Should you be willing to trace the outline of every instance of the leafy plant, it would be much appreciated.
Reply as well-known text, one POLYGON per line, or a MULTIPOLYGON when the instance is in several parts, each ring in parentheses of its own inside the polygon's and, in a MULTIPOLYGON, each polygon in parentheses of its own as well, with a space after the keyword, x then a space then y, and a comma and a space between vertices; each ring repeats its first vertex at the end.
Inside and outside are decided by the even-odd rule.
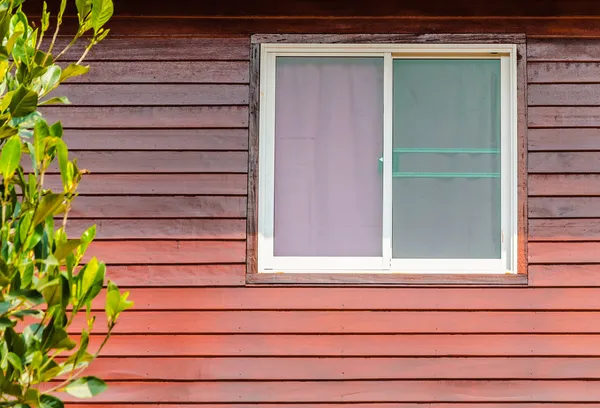
POLYGON ((92 47, 105 38, 110 30, 103 28, 113 14, 112 0, 75 0, 78 16, 78 30, 69 43, 59 52, 54 51, 67 0, 62 0, 51 38, 44 40, 50 25, 50 15, 45 4, 39 28, 31 24, 21 7, 22 0, 0 0, 0 177, 1 228, 0 234, 0 406, 59 408, 64 404, 54 393, 65 392, 81 398, 94 396, 107 387, 99 378, 82 376, 84 370, 97 355, 109 337, 121 312, 132 306, 127 293, 122 294, 114 283, 108 281, 105 304, 107 333, 98 350, 92 353, 89 348, 90 336, 97 318, 92 312, 92 302, 101 292, 105 282, 106 265, 94 257, 85 263, 84 256, 95 235, 94 225, 77 238, 68 238, 66 230, 69 212, 85 170, 78 168, 76 160, 70 160, 61 123, 48 124, 39 108, 44 105, 69 103, 65 97, 49 95, 65 80, 86 73, 90 68, 81 64, 92 47), (75 43, 84 38, 88 41, 78 60, 61 66, 57 63, 75 43), (55 192, 44 184, 48 172, 60 172, 60 181, 55 192), (71 337, 70 333, 78 333, 78 338, 71 337))

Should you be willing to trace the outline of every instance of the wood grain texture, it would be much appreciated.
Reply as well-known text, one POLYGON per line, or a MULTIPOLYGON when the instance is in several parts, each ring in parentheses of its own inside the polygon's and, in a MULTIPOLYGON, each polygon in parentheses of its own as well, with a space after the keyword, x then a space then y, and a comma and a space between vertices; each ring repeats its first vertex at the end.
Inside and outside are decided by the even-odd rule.
POLYGON ((235 240, 246 239, 246 221, 242 219, 145 219, 141 220, 129 219, 108 220, 104 219, 86 219, 84 220, 71 220, 66 228, 69 235, 79 236, 91 225, 96 225, 97 231, 96 240, 109 241, 133 239, 154 240, 235 240))
POLYGON ((259 171, 259 138, 260 128, 259 117, 260 95, 260 44, 252 44, 251 49, 250 69, 249 124, 248 167, 248 194, 247 201, 248 205, 247 218, 247 272, 249 276, 258 273, 258 223, 259 171))
POLYGON ((134 151, 162 150, 167 151, 228 150, 232 151, 248 149, 248 131, 244 129, 112 129, 71 129, 65 131, 64 137, 71 151, 127 150, 134 151))
POLYGON ((52 92, 50 96, 67 96, 73 106, 138 106, 142 105, 147 106, 218 105, 242 105, 248 103, 248 89, 246 85, 228 85, 168 84, 114 84, 65 84, 59 90, 52 92))
POLYGON ((600 172, 600 152, 537 152, 529 154, 528 161, 528 169, 530 174, 535 173, 593 173, 600 172))
POLYGON ((162 61, 158 62, 146 61, 93 61, 89 63, 91 68, 88 74, 70 79, 67 83, 93 83, 97 84, 134 83, 160 84, 171 83, 228 83, 243 84, 248 83, 248 61, 218 61, 210 60, 208 61, 162 61))
POLYGON ((585 196, 600 195, 600 175, 596 174, 573 174, 569 175, 559 174, 534 174, 528 176, 528 181, 529 195, 534 196, 585 196))
POLYGON ((94 375, 107 380, 182 381, 212 381, 269 380, 273 381, 348 380, 376 380, 380 381, 404 379, 408 380, 453 379, 508 379, 512 380, 527 379, 581 379, 600 380, 600 357, 574 358, 493 358, 489 357, 477 358, 375 358, 371 357, 353 358, 297 358, 292 357, 276 358, 230 358, 223 358, 101 358, 93 362, 86 374, 94 375))
MULTIPOLYGON (((414 403, 409 403, 299 403, 277 403, 277 408, 456 408, 457 403, 414 403)), ((176 404, 141 404, 98 404, 70 403, 68 408, 113 408, 116 406, 124 408, 178 408, 182 405, 176 404)), ((541 403, 470 403, 469 406, 473 408, 547 408, 549 404, 541 403)), ((238 408, 267 408, 273 405, 271 404, 249 403, 237 404, 231 406, 238 408)), ((186 408, 205 408, 214 407, 214 404, 200 404, 186 404, 186 408)), ((569 403, 553 403, 551 408, 571 408, 573 405, 569 403)), ((581 408, 597 408, 597 403, 578 403, 577 406, 581 408)))
POLYGON ((575 39, 530 39, 528 42, 528 61, 583 61, 587 62, 596 61, 600 61, 600 55, 598 52, 600 49, 600 40, 595 38, 579 38, 575 39))
POLYGON ((529 199, 529 218, 593 218, 600 217, 600 197, 533 197, 529 199))
MULTIPOLYGON (((227 173, 247 173, 247 152, 207 151, 177 151, 80 151, 71 153, 72 158, 77 158, 79 167, 87 169, 93 174, 112 173, 227 173)), ((50 168, 49 173, 59 173, 58 165, 50 168)))
MULTIPOLYGON (((501 356, 527 357, 538 356, 566 356, 577 357, 600 356, 600 335, 594 334, 410 334, 365 334, 353 335, 321 334, 231 334, 203 335, 158 334, 130 336, 117 334, 112 337, 103 350, 103 356, 109 357, 138 356, 143 357, 234 356, 276 356, 281 357, 302 356, 323 357, 328 356, 353 357, 405 357, 418 356, 422 357, 501 356), (169 347, 176 343, 178 347, 169 347)), ((102 340, 101 336, 91 335, 91 349, 95 350, 102 340)))
POLYGON ((61 121, 66 128, 190 128, 233 128, 248 127, 248 111, 246 106, 187 106, 175 107, 153 106, 103 107, 85 107, 47 106, 41 110, 49 122, 61 121), (111 118, 110 122, 105 118, 111 118))
POLYGON ((528 81, 531 83, 546 83, 550 84, 559 83, 595 83, 600 82, 600 62, 568 61, 570 62, 530 62, 528 65, 528 81))
POLYGON ((107 276, 121 287, 175 287, 230 286, 242 286, 245 282, 245 264, 210 264, 208 265, 140 265, 110 266, 107 270, 107 276))
POLYGON ((250 37, 253 44, 268 43, 357 43, 363 44, 396 43, 498 43, 502 44, 509 43, 520 44, 525 43, 525 36, 520 34, 423 34, 359 34, 256 34, 250 37))
POLYGON ((600 242, 534 242, 529 244, 530 248, 529 259, 530 263, 556 264, 554 263, 574 264, 593 263, 600 262, 600 242))
MULTIPOLYGON (((188 195, 192 196, 201 195, 246 195, 247 179, 245 174, 128 174, 122 175, 106 174, 100 175, 92 174, 85 176, 78 189, 80 194, 96 196, 109 195, 188 195)), ((45 184, 48 188, 60 189, 62 185, 58 175, 49 175, 45 184)))
MULTIPOLYGON (((163 334, 222 334, 226 333, 237 334, 284 334, 401 334, 418 333, 422 334, 493 333, 557 333, 573 333, 600 334, 600 311, 569 311, 419 311, 236 311, 180 311, 176 313, 155 311, 130 311, 122 315, 113 333, 128 334, 150 333, 163 334)), ((72 333, 77 334, 85 323, 84 316, 76 319, 70 329, 72 333)), ((94 333, 105 333, 107 328, 97 324, 94 333)), ((532 254, 536 256, 535 247, 535 242, 532 246, 532 254)), ((103 319, 102 313, 98 313, 100 322, 103 319)))
POLYGON ((585 241, 600 240, 600 219, 596 218, 582 218, 580 219, 531 219, 529 222, 529 237, 531 241, 585 241))
POLYGON ((528 123, 530 127, 600 127, 600 107, 594 106, 568 107, 561 107, 549 106, 547 107, 530 107, 528 110, 528 123))
POLYGON ((527 67, 528 59, 527 42, 516 45, 517 50, 516 61, 517 67, 516 78, 517 96, 516 94, 517 112, 516 122, 517 138, 516 146, 517 162, 516 166, 517 190, 516 196, 517 202, 517 232, 516 254, 517 260, 517 272, 524 277, 527 273, 528 247, 528 224, 527 220, 528 212, 528 185, 527 181, 528 157, 527 145, 528 135, 528 112, 527 101, 528 97, 527 76, 527 67))
MULTIPOLYGON (((600 399, 600 392, 595 381, 575 380, 571 381, 531 380, 487 381, 454 380, 442 381, 401 381, 352 381, 330 382, 181 382, 177 383, 157 382, 140 382, 112 383, 108 390, 95 398, 96 402, 161 402, 182 403, 197 402, 224 403, 265 402, 275 403, 284 402, 387 402, 391 401, 404 402, 480 402, 509 401, 532 402, 594 402, 600 399)), ((73 397, 59 395, 69 401, 75 401, 73 397)))
POLYGON ((552 105, 557 106, 600 105, 600 84, 547 84, 541 85, 533 84, 528 87, 528 102, 529 106, 537 106, 552 105))
POLYGON ((546 129, 530 129, 528 133, 528 147, 530 151, 571 151, 575 150, 584 151, 600 151, 600 129, 596 128, 556 128, 554 129, 548 128, 546 129))
MULTIPOLYGON (((267 287, 261 288, 146 288, 140 287, 131 290, 131 296, 136 299, 136 310, 156 311, 209 310, 235 311, 270 310, 309 310, 372 311, 444 310, 449 311, 490 310, 535 310, 539 311, 550 310, 559 311, 600 310, 600 288, 488 288, 484 289, 472 287, 460 288, 388 288, 334 287, 318 288, 280 287, 275 289, 267 287)), ((103 296, 94 304, 95 308, 103 309, 103 296)), ((178 267, 168 267, 175 272, 178 267)), ((165 266, 161 269, 168 271, 165 266)))
POLYGON ((600 286, 600 265, 596 264, 572 265, 574 264, 556 264, 554 265, 531 265, 529 268, 529 285, 537 287, 586 287, 584 286, 595 287, 600 286))
POLYGON ((136 219, 171 218, 176 219, 199 218, 244 218, 246 214, 246 201, 244 197, 213 196, 193 196, 189 197, 179 196, 170 196, 152 197, 138 196, 104 197, 100 196, 94 197, 81 196, 74 200, 72 209, 69 215, 70 219, 85 218, 117 218, 121 219, 128 218, 136 219))
POLYGON ((108 264, 128 265, 149 264, 192 264, 205 263, 209 264, 222 263, 240 263, 245 262, 245 241, 170 241, 154 240, 152 241, 97 241, 91 244, 86 254, 86 261, 95 256, 108 264))
MULTIPOLYGON (((202 60, 249 60, 249 44, 248 39, 243 37, 235 38, 205 38, 197 37, 185 38, 169 37, 139 38, 110 36, 97 46, 93 47, 86 58, 87 61, 103 61, 134 60, 157 61, 165 60, 172 61, 183 60, 187 61, 202 60)), ((78 60, 86 46, 85 41, 79 41, 64 54, 62 60, 78 60)), ((56 44, 57 49, 63 49, 71 39, 60 36, 56 44)), ((52 38, 45 38, 42 47, 47 47, 52 38)))

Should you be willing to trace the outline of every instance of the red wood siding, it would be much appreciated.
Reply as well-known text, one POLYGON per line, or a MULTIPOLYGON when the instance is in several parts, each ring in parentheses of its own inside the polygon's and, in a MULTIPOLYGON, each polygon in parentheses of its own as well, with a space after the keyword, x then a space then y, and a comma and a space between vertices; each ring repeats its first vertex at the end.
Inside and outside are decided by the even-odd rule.
MULTIPOLYGON (((598 407, 600 398, 600 130, 600 40, 530 39, 528 43, 529 143, 529 287, 293 287, 287 286, 245 287, 249 37, 205 38, 165 38, 112 38, 92 54, 92 74, 65 87, 74 107, 48 109, 50 118, 61 112, 73 151, 93 173, 85 179, 70 227, 75 234, 91 222, 98 223, 98 240, 90 250, 110 264, 109 276, 131 291, 137 307, 124 315, 103 355, 90 370, 108 379, 111 387, 92 404, 71 404, 78 408, 209 408, 350 408, 539 408, 598 407)), ((176 24, 167 18, 162 25, 168 33, 176 24)), ((264 31, 279 31, 266 19, 264 31)), ((154 34, 160 34, 160 25, 153 26, 154 34)))

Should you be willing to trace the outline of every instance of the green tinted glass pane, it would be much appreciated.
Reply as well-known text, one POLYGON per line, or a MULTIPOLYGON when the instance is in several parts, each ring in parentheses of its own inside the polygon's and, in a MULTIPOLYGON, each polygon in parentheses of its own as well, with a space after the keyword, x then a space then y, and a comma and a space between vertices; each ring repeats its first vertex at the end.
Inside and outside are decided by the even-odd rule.
POLYGON ((500 60, 398 59, 394 63, 393 118, 394 175, 393 180, 393 257, 420 259, 498 259, 501 255, 500 108, 500 60))

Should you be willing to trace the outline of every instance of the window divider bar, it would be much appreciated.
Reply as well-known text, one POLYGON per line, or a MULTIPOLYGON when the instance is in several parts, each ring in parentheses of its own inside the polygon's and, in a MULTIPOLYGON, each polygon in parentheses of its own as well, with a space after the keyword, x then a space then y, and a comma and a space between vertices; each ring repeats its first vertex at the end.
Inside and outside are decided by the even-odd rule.
POLYGON ((392 211, 393 155, 393 62, 392 52, 384 54, 383 107, 383 211, 382 230, 383 234, 382 247, 382 269, 387 270, 391 269, 392 255, 392 240, 393 236, 392 211))

